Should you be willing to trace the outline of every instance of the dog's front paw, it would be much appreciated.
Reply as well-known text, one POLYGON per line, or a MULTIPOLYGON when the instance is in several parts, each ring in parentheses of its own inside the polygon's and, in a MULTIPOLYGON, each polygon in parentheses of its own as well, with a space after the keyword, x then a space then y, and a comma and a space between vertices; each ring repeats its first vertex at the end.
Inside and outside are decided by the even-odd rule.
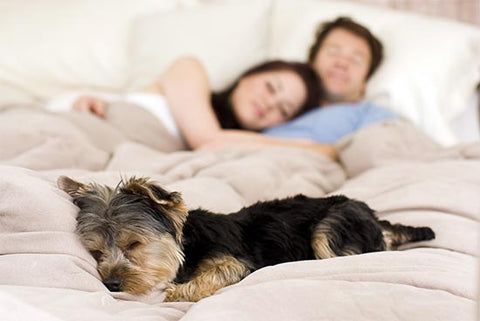
POLYGON ((204 293, 193 287, 188 284, 180 284, 178 285, 170 285, 165 289, 166 293, 165 297, 164 302, 196 302, 214 293, 204 293))
POLYGON ((184 299, 183 299, 181 295, 180 291, 178 291, 177 286, 173 285, 169 285, 165 290, 166 294, 164 301, 165 302, 171 302, 188 301, 184 299))

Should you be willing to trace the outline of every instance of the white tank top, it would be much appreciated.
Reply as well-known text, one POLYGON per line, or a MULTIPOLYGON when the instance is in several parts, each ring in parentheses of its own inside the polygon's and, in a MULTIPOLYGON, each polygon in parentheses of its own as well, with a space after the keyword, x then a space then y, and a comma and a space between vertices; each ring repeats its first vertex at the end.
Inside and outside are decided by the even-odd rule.
POLYGON ((134 92, 123 95, 111 94, 107 93, 89 92, 84 91, 82 92, 71 92, 57 96, 47 102, 46 109, 55 112, 64 112, 69 110, 72 108, 73 104, 80 96, 89 95, 108 101, 120 100, 133 103, 148 111, 158 119, 173 136, 179 137, 181 136, 180 132, 164 96, 152 93, 134 92))

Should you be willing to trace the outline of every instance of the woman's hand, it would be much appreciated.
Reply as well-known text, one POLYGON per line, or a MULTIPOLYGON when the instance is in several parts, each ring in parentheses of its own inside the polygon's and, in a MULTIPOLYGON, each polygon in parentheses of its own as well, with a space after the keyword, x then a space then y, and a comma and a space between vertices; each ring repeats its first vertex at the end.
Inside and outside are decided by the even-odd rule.
POLYGON ((73 109, 83 112, 90 112, 98 116, 103 118, 106 116, 107 102, 99 98, 91 96, 81 96, 75 101, 73 105, 73 109))

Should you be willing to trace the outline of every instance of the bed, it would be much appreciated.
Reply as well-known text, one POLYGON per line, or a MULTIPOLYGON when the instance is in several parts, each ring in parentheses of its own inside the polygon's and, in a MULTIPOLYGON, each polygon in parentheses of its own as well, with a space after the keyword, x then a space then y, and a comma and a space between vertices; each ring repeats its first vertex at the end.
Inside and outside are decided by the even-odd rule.
POLYGON ((23 38, 31 31, 19 17, 24 6, 15 1, 1 2, 0 38, 9 39, 9 47, 1 41, 0 74, 0 313, 2 320, 398 320, 477 320, 480 199, 480 144, 475 119, 464 115, 475 111, 475 89, 480 80, 480 32, 477 26, 349 2, 331 1, 262 1, 201 4, 189 2, 139 0, 132 4, 109 0, 69 3, 58 0, 37 7, 27 14, 30 25, 45 30, 34 38, 23 38), (400 250, 282 264, 265 268, 199 302, 163 302, 164 294, 160 289, 143 296, 109 292, 100 280, 93 257, 83 248, 74 232, 78 209, 55 183, 60 174, 82 181, 116 185, 122 177, 147 176, 173 191, 180 191, 189 208, 201 207, 227 214, 258 201, 302 194, 315 197, 341 194, 367 202, 382 219, 409 225, 430 226, 436 233, 436 240, 405 245, 400 250), (140 87, 179 54, 195 54, 204 60, 212 76, 212 85, 222 87, 242 68, 267 57, 302 59, 315 23, 341 14, 349 15, 372 28, 386 44, 386 61, 368 87, 367 96, 401 114, 403 119, 379 123, 352 134, 337 143, 341 161, 334 162, 317 153, 291 148, 231 148, 213 151, 189 151, 145 111, 119 99, 104 120, 67 111, 61 99, 48 110, 46 101, 67 91, 109 91, 116 94, 140 87), (453 123, 463 116, 473 128, 466 137, 459 134, 453 123), (405 43, 415 47, 415 56, 408 50, 400 51, 405 43), (218 25, 229 25, 228 32, 218 31, 218 25), (115 15, 105 14, 115 4, 115 15), (90 23, 81 25, 82 17, 90 23))

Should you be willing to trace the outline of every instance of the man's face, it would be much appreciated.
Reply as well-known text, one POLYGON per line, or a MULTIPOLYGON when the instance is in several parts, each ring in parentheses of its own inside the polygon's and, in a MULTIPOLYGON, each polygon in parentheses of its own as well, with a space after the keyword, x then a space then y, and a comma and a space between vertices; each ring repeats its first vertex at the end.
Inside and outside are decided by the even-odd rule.
POLYGON ((372 57, 368 43, 366 40, 343 28, 337 28, 330 31, 320 47, 313 61, 313 67, 319 75, 323 83, 327 96, 326 103, 349 102, 355 102, 362 99, 365 91, 367 76, 371 62, 372 57))

